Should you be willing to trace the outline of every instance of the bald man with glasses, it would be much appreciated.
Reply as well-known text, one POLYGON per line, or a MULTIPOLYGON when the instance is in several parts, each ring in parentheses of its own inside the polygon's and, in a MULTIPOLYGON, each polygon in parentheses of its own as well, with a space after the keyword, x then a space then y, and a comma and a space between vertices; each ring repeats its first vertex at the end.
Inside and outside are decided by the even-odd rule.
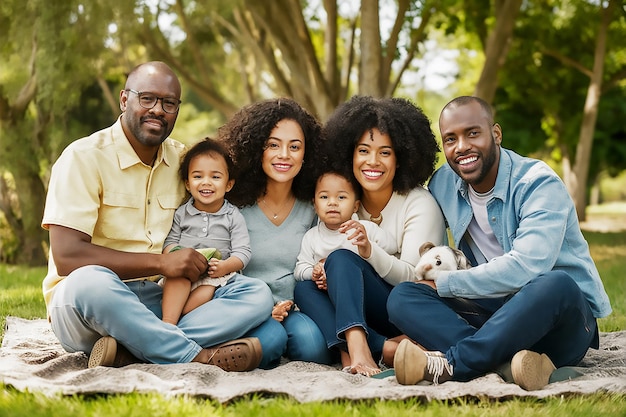
POLYGON ((170 229, 174 213, 185 197, 185 189, 177 174, 184 145, 169 137, 177 119, 182 86, 173 71, 163 62, 148 62, 137 67, 129 74, 125 87, 120 93, 121 115, 113 125, 72 143, 65 149, 52 169, 42 226, 49 230, 50 244, 49 270, 42 285, 51 328, 67 352, 83 351, 90 354, 89 366, 123 366, 136 362, 163 364, 197 362, 216 365, 227 371, 247 371, 259 366, 263 353, 281 356, 272 342, 244 336, 248 332, 270 319, 273 304, 272 295, 266 283, 239 275, 215 292, 214 299, 182 317, 176 327, 161 320, 162 289, 155 281, 162 276, 185 277, 194 283, 208 269, 205 256, 191 248, 162 254, 162 245, 170 229))

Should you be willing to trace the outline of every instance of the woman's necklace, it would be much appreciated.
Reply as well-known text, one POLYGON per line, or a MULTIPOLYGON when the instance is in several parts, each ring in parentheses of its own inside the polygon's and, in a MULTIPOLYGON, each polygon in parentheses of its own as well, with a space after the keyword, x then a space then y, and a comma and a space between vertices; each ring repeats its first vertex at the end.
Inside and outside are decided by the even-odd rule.
POLYGON ((375 224, 380 225, 382 221, 383 217, 382 216, 382 212, 380 212, 378 216, 374 216, 370 215, 370 221, 374 222, 375 224))
MULTIPOLYGON (((383 219, 382 210, 382 209, 378 212, 380 213, 376 216, 370 214, 370 221, 378 225, 380 225, 383 219)), ((363 207, 368 213, 372 213, 364 206, 363 207)))
POLYGON ((277 220, 285 208, 286 207, 292 202, 292 198, 290 196, 283 205, 281 205, 277 211, 271 209, 267 203, 266 204, 265 198, 262 198, 261 203, 265 206, 268 211, 272 213, 272 218, 273 220, 277 220))
POLYGON ((361 206, 366 212, 370 214, 370 221, 380 226, 383 220, 382 210, 385 208, 388 203, 391 196, 385 200, 381 202, 381 197, 375 196, 365 202, 366 199, 365 196, 361 199, 361 206), (376 213, 378 207, 380 207, 380 211, 377 212, 380 213, 376 216, 370 213, 376 213))

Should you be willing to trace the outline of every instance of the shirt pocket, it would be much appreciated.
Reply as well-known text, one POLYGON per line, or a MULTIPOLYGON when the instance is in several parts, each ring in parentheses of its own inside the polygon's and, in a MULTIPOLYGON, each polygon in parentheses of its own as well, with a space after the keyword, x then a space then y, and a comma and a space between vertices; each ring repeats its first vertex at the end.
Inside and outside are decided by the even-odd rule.
POLYGON ((182 202, 185 196, 183 192, 182 194, 163 194, 157 195, 155 199, 158 204, 152 204, 149 210, 149 224, 152 231, 160 234, 164 234, 163 239, 164 240, 171 228, 175 212, 182 202))
POLYGON ((136 240, 145 235, 144 228, 144 209, 145 205, 143 199, 139 196, 135 194, 129 194, 114 192, 105 192, 103 198, 98 221, 93 235, 100 235, 106 238, 116 240, 136 240))
POLYGON ((184 195, 178 194, 163 194, 157 196, 157 200, 161 208, 167 210, 176 210, 182 203, 183 197, 184 199, 184 195))

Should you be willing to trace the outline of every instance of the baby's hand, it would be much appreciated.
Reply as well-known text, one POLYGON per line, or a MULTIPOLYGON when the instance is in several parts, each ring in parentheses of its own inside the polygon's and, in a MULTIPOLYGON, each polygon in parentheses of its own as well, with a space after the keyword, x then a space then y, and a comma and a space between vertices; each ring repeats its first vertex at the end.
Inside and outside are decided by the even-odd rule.
POLYGON ((290 300, 285 300, 278 303, 273 307, 272 313, 272 317, 277 321, 281 322, 288 316, 289 312, 292 308, 294 303, 290 300))
POLYGON ((345 222, 340 226, 339 231, 347 234, 347 239, 350 240, 353 245, 357 246, 359 254, 362 258, 367 259, 371 256, 371 243, 368 238, 366 229, 363 224, 355 220, 352 219, 345 222))
POLYGON ((207 272, 208 276, 212 278, 216 278, 224 275, 226 274, 221 274, 221 270, 220 265, 223 262, 220 260, 215 258, 211 258, 208 263, 209 263, 209 266, 207 272))
POLYGON ((312 280, 315 281, 319 280, 322 275, 323 275, 324 271, 323 267, 319 262, 313 266, 312 276, 312 280))
POLYGON ((313 268, 312 279, 316 284, 319 289, 323 290, 327 290, 326 276, 324 268, 324 259, 318 262, 313 268))

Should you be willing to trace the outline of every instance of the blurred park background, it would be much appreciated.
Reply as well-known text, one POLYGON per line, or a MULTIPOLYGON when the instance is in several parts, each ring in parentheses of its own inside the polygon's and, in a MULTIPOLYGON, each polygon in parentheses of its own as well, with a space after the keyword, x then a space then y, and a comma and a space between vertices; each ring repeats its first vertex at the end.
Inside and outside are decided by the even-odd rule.
MULTIPOLYGON (((241 105, 272 96, 292 96, 324 122, 336 106, 355 94, 410 98, 432 119, 434 132, 441 106, 457 95, 477 95, 492 103, 504 134, 503 146, 548 162, 563 178, 575 202, 580 220, 588 224, 606 211, 618 223, 626 224, 626 3, 619 0, 123 0, 1 0, 0 5, 0 262, 37 266, 46 264, 48 234, 40 228, 50 167, 67 144, 113 123, 120 113, 118 99, 127 74, 135 65, 150 60, 163 60, 175 70, 183 85, 183 102, 172 137, 190 144, 213 134, 241 105)), ((602 226, 610 230, 616 223, 602 226)))

